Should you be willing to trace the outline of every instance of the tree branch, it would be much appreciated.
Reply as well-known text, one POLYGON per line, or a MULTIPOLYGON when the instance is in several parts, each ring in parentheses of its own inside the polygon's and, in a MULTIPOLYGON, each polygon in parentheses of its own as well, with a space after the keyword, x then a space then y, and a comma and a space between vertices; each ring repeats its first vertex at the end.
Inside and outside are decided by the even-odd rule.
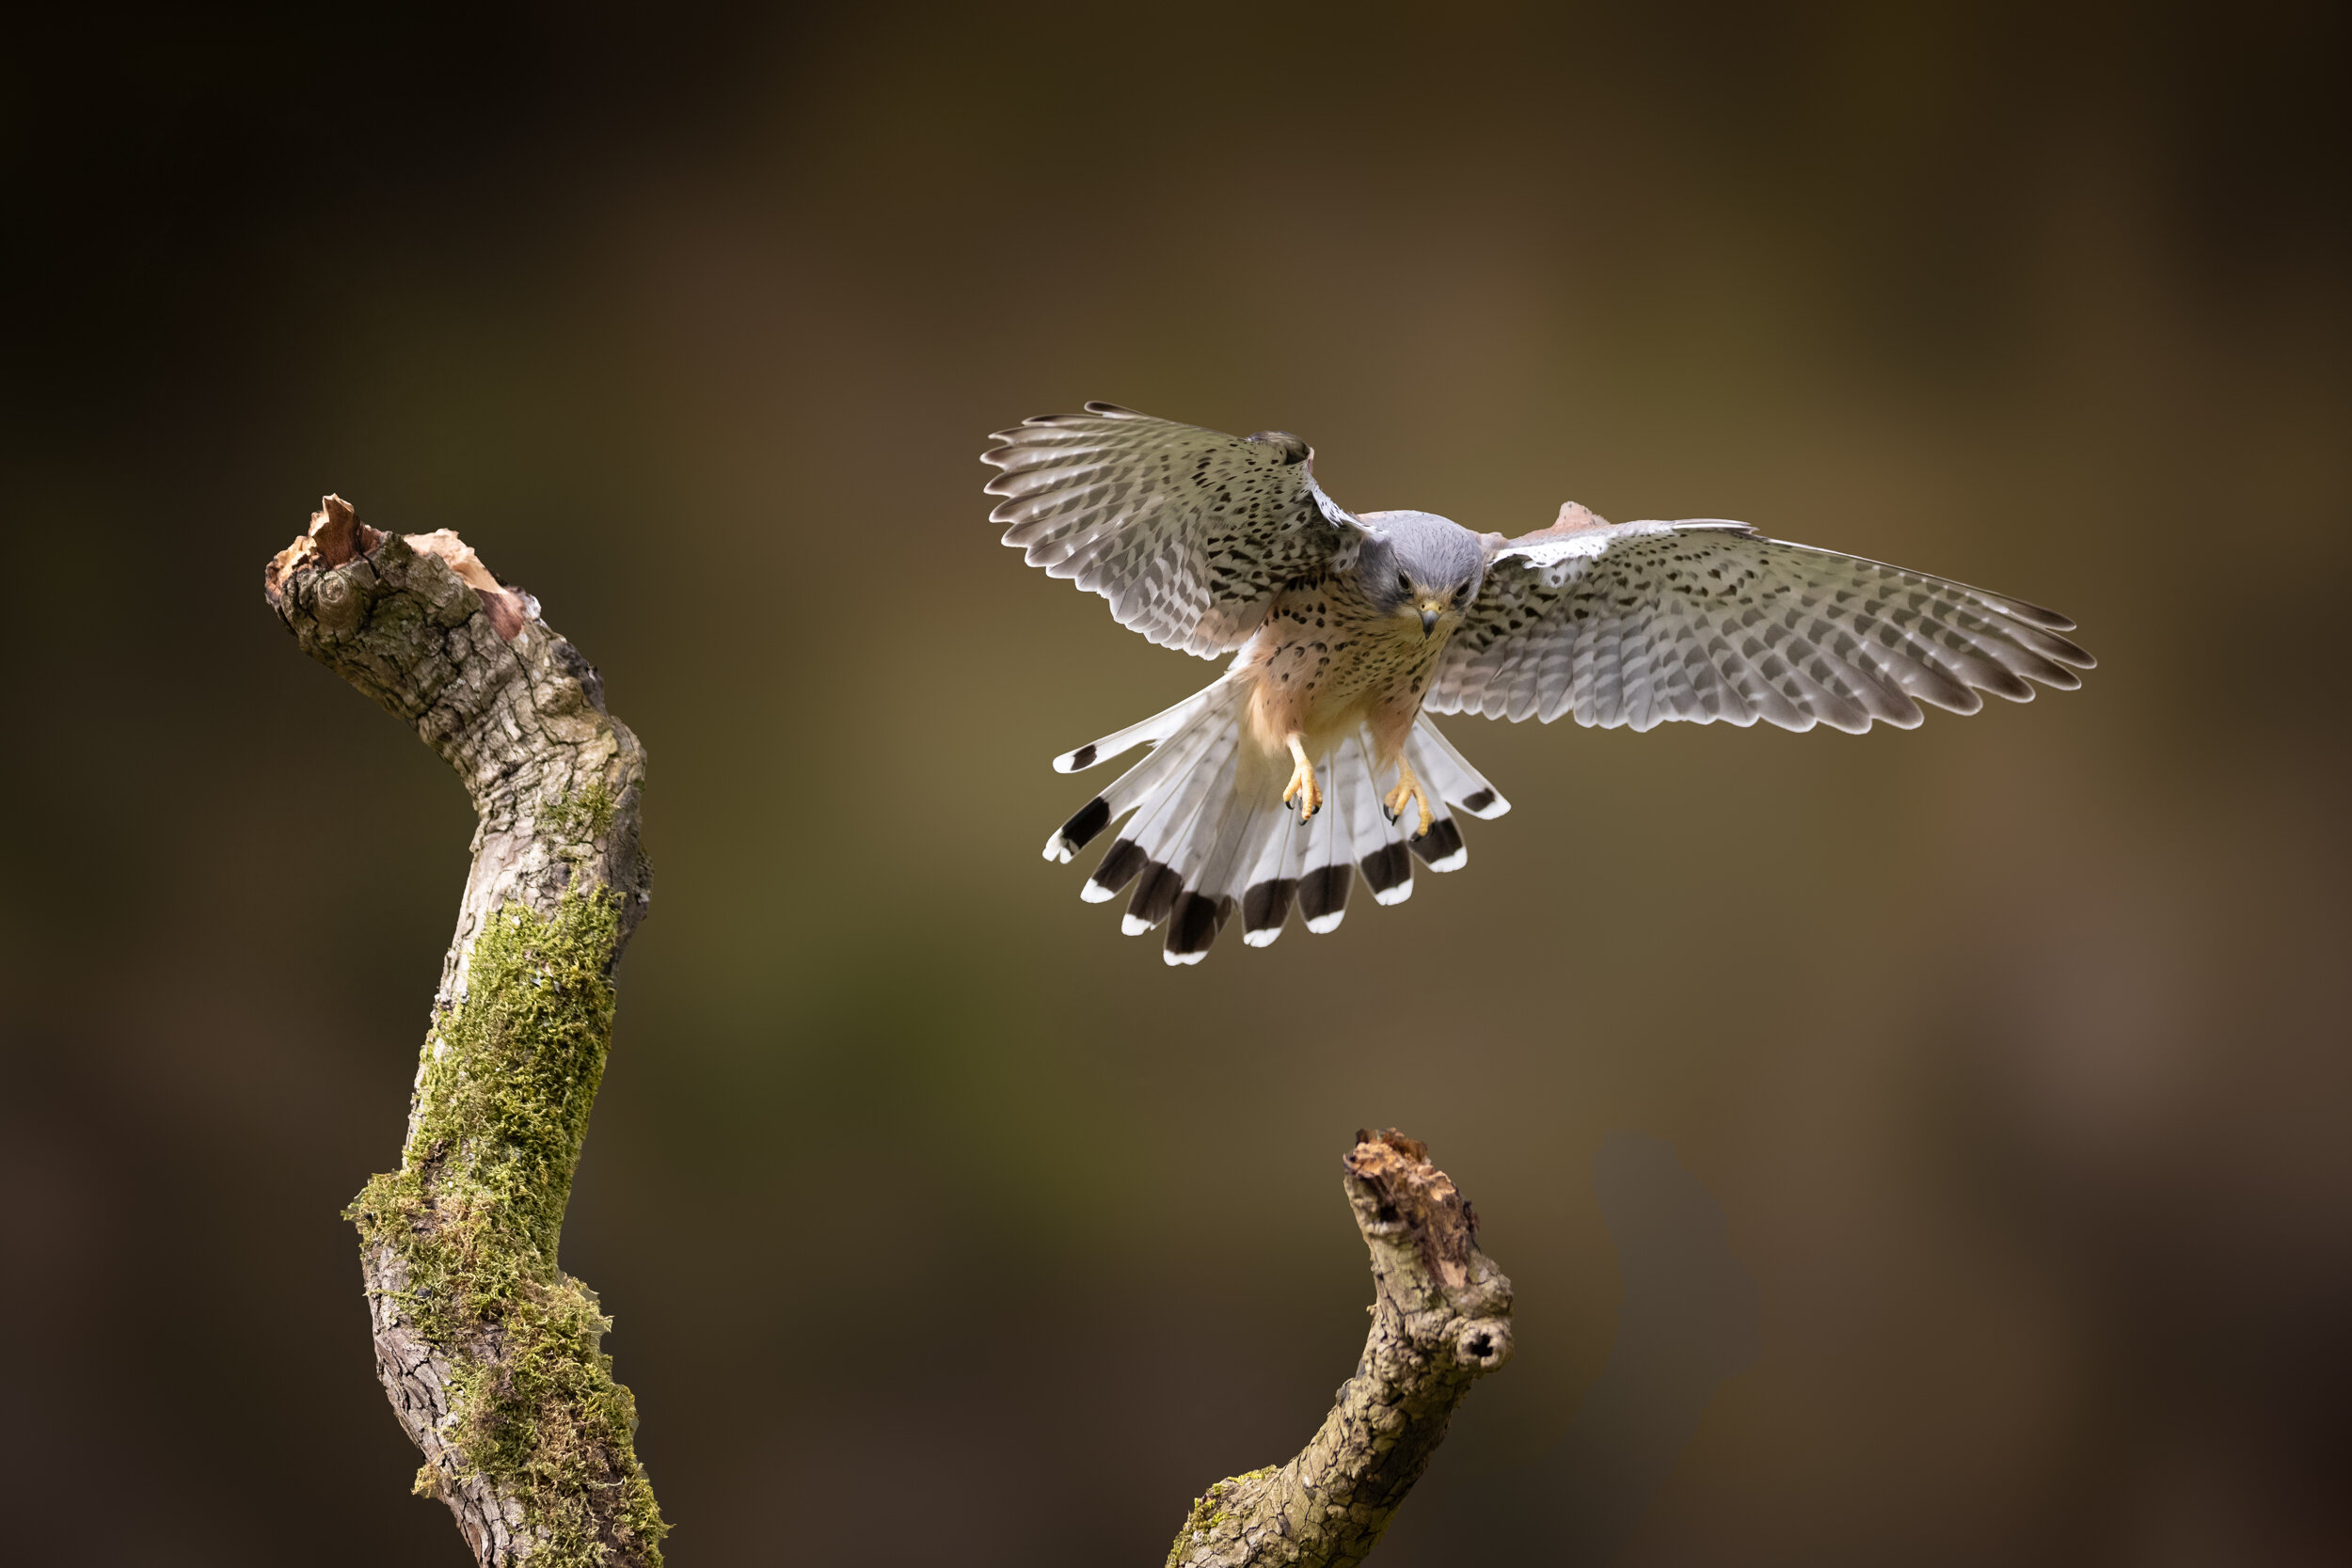
POLYGON ((659 1565, 664 1525, 633 1449, 635 1404, 598 1349, 607 1321, 591 1290, 557 1269, 559 1230, 610 1041, 615 965, 649 898, 649 871, 638 845, 644 752, 629 731, 606 712, 598 675, 572 645, 544 624, 531 596, 501 586, 453 533, 389 535, 360 523, 349 504, 328 496, 305 534, 269 563, 265 594, 304 650, 405 721, 462 777, 479 813, 473 860, 418 1070, 400 1170, 374 1178, 354 1201, 380 1379, 403 1425, 424 1457, 416 1490, 443 1497, 481 1565, 659 1565))
POLYGON ((1375 1288, 1373 1320, 1361 1358, 1316 1434, 1290 1463, 1221 1481, 1198 1500, 1169 1552, 1168 1568, 1340 1568, 1359 1562, 1369 1554, 1445 1434, 1452 1414, 1476 1378, 1500 1367, 1511 1353, 1511 1283, 1476 1246, 1476 1218, 1449 1178, 1428 1162, 1426 1146, 1392 1130, 1362 1133, 1343 1161, 1345 1193, 1369 1251, 1375 1288))

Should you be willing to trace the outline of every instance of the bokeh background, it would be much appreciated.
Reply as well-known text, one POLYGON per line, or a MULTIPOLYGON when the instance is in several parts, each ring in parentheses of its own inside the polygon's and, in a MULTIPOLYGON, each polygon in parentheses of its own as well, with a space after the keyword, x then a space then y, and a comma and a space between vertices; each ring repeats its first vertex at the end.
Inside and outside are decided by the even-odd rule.
POLYGON ((261 602, 260 568, 330 488, 386 529, 455 528, 591 656, 648 751, 656 905, 626 961, 616 1045, 564 1241, 566 1266, 601 1290, 679 1563, 1153 1563, 1203 1483, 1294 1451, 1352 1366, 1370 1287, 1336 1176, 1355 1128, 1393 1123, 1431 1142, 1519 1288, 1518 1359, 1476 1392, 1381 1553, 1387 1562, 2304 1564, 2352 1560, 2341 1428, 2352 1384, 2352 1106, 2344 584, 2352 560, 2352 316, 2346 8, 2323 3, 1140 7, 1033 5, 695 12, 612 5, 341 8, 272 24, 214 8, 53 21, 0 55, 5 264, 6 878, 0 881, 0 1212, 11 1551, 88 1564, 462 1563, 373 1380, 346 1199, 391 1160, 471 824, 462 791, 409 734, 299 655, 261 602), (1150 647, 995 544, 976 457, 989 430, 1097 397, 1223 429, 1299 431, 1336 497, 1520 532, 1574 498, 1613 517, 1722 515, 2059 606, 2103 662, 2081 692, 1873 735, 1446 725, 1518 805, 1406 905, 1173 972, 1037 849, 1088 789, 1045 762, 1206 682, 1214 667, 1150 647))

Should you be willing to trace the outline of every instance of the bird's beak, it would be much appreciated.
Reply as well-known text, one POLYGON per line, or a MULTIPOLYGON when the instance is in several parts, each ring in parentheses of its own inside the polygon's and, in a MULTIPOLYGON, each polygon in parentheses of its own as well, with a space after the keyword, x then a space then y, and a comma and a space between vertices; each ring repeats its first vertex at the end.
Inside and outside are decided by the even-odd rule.
POLYGON ((1442 611, 1442 607, 1429 600, 1424 599, 1419 603, 1418 608, 1425 640, 1434 634, 1435 626, 1442 611))

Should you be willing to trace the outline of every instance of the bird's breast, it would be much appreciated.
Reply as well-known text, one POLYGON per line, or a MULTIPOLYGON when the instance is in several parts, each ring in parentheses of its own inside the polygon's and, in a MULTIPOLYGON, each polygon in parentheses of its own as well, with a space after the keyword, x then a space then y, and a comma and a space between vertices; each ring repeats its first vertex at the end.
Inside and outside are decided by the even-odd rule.
POLYGON ((1271 753, 1284 750, 1291 734, 1305 735, 1311 743, 1345 735, 1381 711, 1405 705, 1416 710, 1446 636, 1424 637, 1418 621, 1395 615, 1372 603, 1351 581, 1336 578, 1279 594, 1242 666, 1256 684, 1250 709, 1253 735, 1271 753))

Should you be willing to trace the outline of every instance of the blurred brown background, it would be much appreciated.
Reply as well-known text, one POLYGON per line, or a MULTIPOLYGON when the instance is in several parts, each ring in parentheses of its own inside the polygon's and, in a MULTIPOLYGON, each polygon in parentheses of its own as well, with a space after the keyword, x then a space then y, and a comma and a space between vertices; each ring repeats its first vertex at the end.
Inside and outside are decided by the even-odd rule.
POLYGON ((1518 1358, 1473 1395, 1384 1561, 2312 1563, 2352 1560, 2339 1432, 2352 1386, 2352 1155, 2343 581, 2352 562, 2352 209, 2345 200, 2347 10, 2331 5, 1460 5, 1430 8, 983 7, 680 14, 625 7, 421 8, 268 25, 220 10, 56 24, 0 60, 8 292, 4 445, 9 871, 0 891, 10 1550, 86 1564, 461 1563, 373 1380, 345 1200, 390 1161, 471 825, 460 788, 403 728, 301 657, 261 603, 260 567, 328 488, 388 529, 455 528, 589 654, 651 754, 656 905, 625 966, 618 1037, 564 1240, 565 1264, 602 1291, 679 1562, 1151 1564, 1205 1481, 1292 1452, 1352 1366, 1370 1287, 1336 1179, 1352 1131, 1391 1122, 1431 1141, 1520 1289, 1518 1358), (1336 497, 1520 532, 1573 497, 1612 516, 1717 515, 2059 606, 2104 662, 2082 692, 1874 735, 1446 725, 1518 807, 1406 906, 1173 973, 1037 850, 1087 790, 1045 761, 1211 679, 996 545, 976 458, 988 430, 1096 397, 1223 429, 1299 431, 1336 497))

